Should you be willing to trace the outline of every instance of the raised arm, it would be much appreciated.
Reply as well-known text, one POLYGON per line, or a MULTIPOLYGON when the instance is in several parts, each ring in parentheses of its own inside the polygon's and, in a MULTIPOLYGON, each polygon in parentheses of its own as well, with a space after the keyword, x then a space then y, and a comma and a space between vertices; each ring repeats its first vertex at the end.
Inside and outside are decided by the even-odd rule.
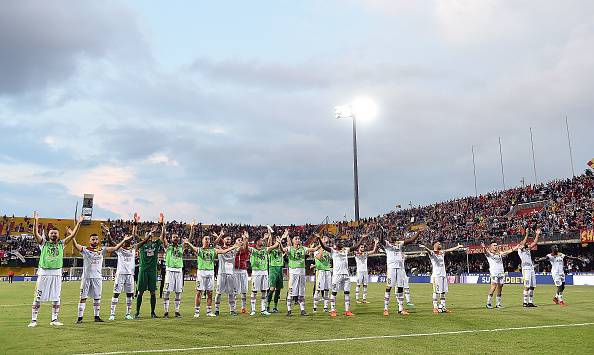
POLYGON ((39 233, 38 229, 39 225, 39 217, 37 211, 34 211, 34 222, 33 233, 36 240, 39 244, 41 244, 43 239, 42 240, 42 236, 39 233))
POLYGON ((83 220, 83 215, 79 216, 76 224, 74 228, 74 230, 70 231, 70 232, 66 237, 63 242, 64 244, 68 244, 75 236, 78 232, 81 224, 83 220))
POLYGON ((243 250, 247 250, 248 248, 249 236, 249 232, 248 234, 247 230, 242 233, 242 242, 241 249, 243 250))
MULTIPOLYGON (((275 249, 279 248, 280 244, 281 246, 281 242, 280 238, 277 238, 275 241, 275 243, 267 247, 267 252, 269 252, 275 249)), ((271 243, 272 239, 270 236, 269 240, 270 240, 269 244, 271 243)))
POLYGON ((331 252, 331 248, 330 247, 325 245, 322 241, 319 235, 316 234, 318 243, 319 243, 319 248, 320 248, 328 252, 331 252))
POLYGON ((367 238, 368 234, 363 234, 360 239, 359 239, 357 243, 351 250, 356 250, 354 251, 358 250, 358 249, 365 239, 367 238))
POLYGON ((75 248, 75 249, 79 251, 79 253, 82 253, 83 247, 82 245, 78 244, 75 238, 71 238, 72 241, 75 248))
POLYGON ((413 243, 415 241, 419 238, 420 234, 419 232, 415 232, 413 236, 408 238, 403 241, 403 244, 406 245, 413 243))
POLYGON ((537 228, 535 234, 535 238, 531 244, 530 243, 530 248, 533 248, 537 246, 541 233, 541 229, 539 228, 537 228))
POLYGON ((535 262, 539 262, 544 261, 548 259, 548 255, 543 257, 537 258, 534 259, 535 262))
POLYGON ((418 246, 422 249, 426 251, 428 254, 432 252, 433 251, 425 246, 426 245, 419 244, 418 246))
POLYGON ((215 238, 213 245, 218 246, 220 242, 224 235, 224 231, 222 228, 219 234, 213 233, 213 235, 215 238))
POLYGON ((374 246, 370 253, 373 254, 377 253, 378 249, 379 240, 380 239, 376 238, 374 240, 374 246))
POLYGON ((125 242, 130 240, 134 237, 132 235, 128 235, 124 237, 119 243, 112 247, 107 247, 105 248, 108 253, 112 253, 118 250, 122 247, 125 242))
POLYGON ((183 242, 184 244, 189 246, 194 252, 194 253, 198 253, 198 247, 194 246, 189 240, 190 239, 183 239, 183 242))
POLYGON ((168 242, 166 238, 165 237, 166 227, 163 216, 162 215, 160 220, 161 224, 161 233, 159 239, 160 239, 162 244, 165 249, 168 247, 168 242))
POLYGON ((113 245, 113 240, 112 242, 111 237, 109 229, 104 223, 100 223, 100 227, 104 238, 106 240, 106 244, 110 246, 113 245))
POLYGON ((457 250, 465 248, 464 247, 464 246, 460 244, 457 245, 457 246, 444 250, 444 253, 447 253, 452 252, 457 250))

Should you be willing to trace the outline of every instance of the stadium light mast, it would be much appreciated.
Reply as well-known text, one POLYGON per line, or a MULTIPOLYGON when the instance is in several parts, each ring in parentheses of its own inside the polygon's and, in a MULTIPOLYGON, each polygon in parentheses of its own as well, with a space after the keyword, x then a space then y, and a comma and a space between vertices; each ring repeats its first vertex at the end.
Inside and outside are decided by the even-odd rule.
POLYGON ((357 118, 364 120, 371 119, 377 114, 377 108, 374 102, 367 98, 358 98, 350 104, 341 106, 337 106, 334 108, 335 112, 335 119, 341 119, 348 118, 352 119, 353 161, 354 196, 354 209, 355 221, 360 221, 359 206, 359 194, 358 171, 357 135, 356 130, 356 126, 357 118))

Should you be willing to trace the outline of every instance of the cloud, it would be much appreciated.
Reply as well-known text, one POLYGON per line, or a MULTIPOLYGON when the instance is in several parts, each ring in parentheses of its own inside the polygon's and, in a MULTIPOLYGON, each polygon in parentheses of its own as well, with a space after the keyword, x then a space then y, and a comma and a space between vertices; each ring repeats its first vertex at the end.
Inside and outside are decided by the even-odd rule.
POLYGON ((143 43, 137 39, 140 35, 134 23, 135 19, 130 11, 111 2, 106 7, 104 2, 93 1, 87 2, 52 1, 51 6, 44 6, 33 0, 10 0, 3 3, 0 13, 0 42, 2 46, 2 55, 0 59, 0 95, 14 95, 47 88, 55 85, 73 76, 84 58, 91 58, 95 59, 115 54, 130 53, 143 47, 143 43))

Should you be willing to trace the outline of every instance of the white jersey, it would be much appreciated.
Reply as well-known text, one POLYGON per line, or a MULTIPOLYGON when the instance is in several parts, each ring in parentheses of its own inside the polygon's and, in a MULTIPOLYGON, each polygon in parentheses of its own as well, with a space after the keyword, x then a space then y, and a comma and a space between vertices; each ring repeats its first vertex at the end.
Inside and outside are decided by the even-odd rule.
POLYGON ((115 252, 118 258, 117 263, 116 275, 133 275, 135 267, 135 249, 127 249, 121 248, 115 252))
POLYGON ((337 249, 332 248, 331 253, 333 264, 333 273, 336 275, 349 275, 348 264, 348 256, 349 248, 345 248, 341 251, 335 250, 337 249))
POLYGON ((86 247, 82 247, 83 267, 82 279, 93 279, 102 278, 102 272, 103 260, 106 253, 105 247, 98 251, 91 251, 86 247))
POLYGON ((367 273, 368 271, 368 264, 367 266, 368 257, 369 253, 368 252, 358 253, 360 252, 355 252, 355 256, 356 266, 357 273, 367 273))
POLYGON ((387 268, 390 269, 398 268, 399 269, 404 269, 404 254, 402 250, 404 243, 403 241, 398 241, 393 244, 386 242, 384 248, 386 255, 387 268))
POLYGON ((552 268, 551 269, 551 274, 556 275, 564 275, 564 261, 565 255, 561 253, 556 254, 558 255, 547 254, 547 258, 551 264, 552 268))
POLYGON ((219 274, 234 274, 235 257, 237 253, 237 249, 228 252, 224 254, 220 254, 218 255, 219 267, 219 274))
POLYGON ((434 252, 430 251, 428 255, 430 259, 432 266, 432 277, 444 277, 447 275, 446 272, 445 262, 444 257, 444 253, 442 252, 439 254, 435 254, 434 252))
POLYGON ((522 248, 517 250, 519 256, 521 260, 521 266, 523 270, 533 270, 534 268, 533 261, 532 261, 530 249, 529 249, 522 248))
POLYGON ((499 254, 494 254, 490 252, 487 251, 485 254, 488 261, 489 265, 490 274, 495 275, 503 274, 504 272, 503 257, 499 254))

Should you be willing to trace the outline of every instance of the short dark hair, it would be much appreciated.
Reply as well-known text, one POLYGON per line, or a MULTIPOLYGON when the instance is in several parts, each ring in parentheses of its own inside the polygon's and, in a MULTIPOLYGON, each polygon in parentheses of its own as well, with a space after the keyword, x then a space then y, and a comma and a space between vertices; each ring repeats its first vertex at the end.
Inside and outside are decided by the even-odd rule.
POLYGON ((54 230, 58 231, 59 233, 59 229, 57 227, 53 226, 49 228, 48 231, 48 232, 54 230))
POLYGON ((95 236, 99 237, 99 235, 95 233, 94 233, 89 236, 91 237, 95 236))

